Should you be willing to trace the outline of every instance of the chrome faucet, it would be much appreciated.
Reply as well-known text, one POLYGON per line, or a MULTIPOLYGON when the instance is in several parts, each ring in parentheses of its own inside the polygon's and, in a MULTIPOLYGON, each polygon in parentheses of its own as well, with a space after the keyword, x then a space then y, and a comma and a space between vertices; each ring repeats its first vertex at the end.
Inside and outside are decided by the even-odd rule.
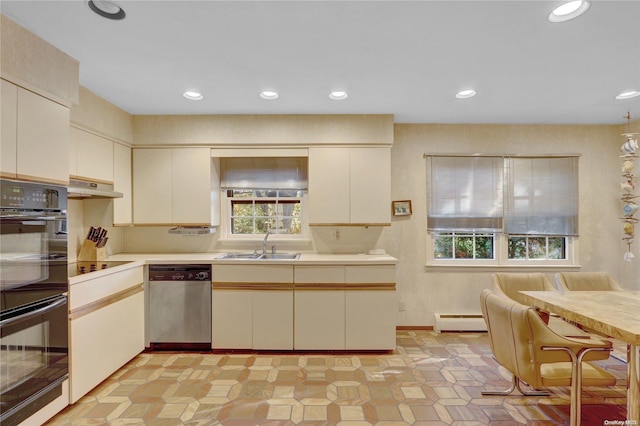
POLYGON ((267 227, 267 228, 265 236, 263 242, 263 247, 262 254, 265 255, 266 255, 267 240, 271 232, 268 226, 267 227))

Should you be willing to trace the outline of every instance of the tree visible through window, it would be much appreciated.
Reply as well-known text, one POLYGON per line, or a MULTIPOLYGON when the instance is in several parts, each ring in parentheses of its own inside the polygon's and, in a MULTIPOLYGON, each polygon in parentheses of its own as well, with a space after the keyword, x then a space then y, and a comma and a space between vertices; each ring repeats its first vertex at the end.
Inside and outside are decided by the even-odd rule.
POLYGON ((235 235, 243 235, 264 234, 269 230, 274 233, 296 235, 301 234, 302 230, 301 219, 301 199, 304 192, 295 190, 253 190, 237 189, 227 191, 227 196, 230 200, 231 233, 235 235))

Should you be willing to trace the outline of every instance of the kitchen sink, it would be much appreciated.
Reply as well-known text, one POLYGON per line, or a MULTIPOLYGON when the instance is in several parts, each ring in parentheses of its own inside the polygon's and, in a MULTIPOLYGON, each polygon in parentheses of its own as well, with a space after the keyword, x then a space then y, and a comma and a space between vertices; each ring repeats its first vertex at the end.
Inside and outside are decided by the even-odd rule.
POLYGON ((249 253, 226 253, 222 255, 216 257, 216 259, 257 259, 262 256, 260 253, 255 252, 251 252, 249 253))
POLYGON ((216 257, 216 259, 228 259, 251 260, 295 260, 300 257, 300 253, 269 253, 263 254, 256 252, 238 252, 234 253, 226 253, 216 257))
POLYGON ((269 253, 261 255, 256 259, 261 260, 295 260, 299 258, 300 257, 300 253, 269 253))

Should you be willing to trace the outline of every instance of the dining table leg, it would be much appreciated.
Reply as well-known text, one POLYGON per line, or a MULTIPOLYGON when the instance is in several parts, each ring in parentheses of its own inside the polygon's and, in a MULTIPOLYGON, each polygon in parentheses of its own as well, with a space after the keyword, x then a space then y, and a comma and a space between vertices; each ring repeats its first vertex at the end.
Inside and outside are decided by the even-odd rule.
POLYGON ((629 424, 640 425, 640 345, 630 344, 628 347, 628 379, 627 402, 627 419, 634 422, 629 424))

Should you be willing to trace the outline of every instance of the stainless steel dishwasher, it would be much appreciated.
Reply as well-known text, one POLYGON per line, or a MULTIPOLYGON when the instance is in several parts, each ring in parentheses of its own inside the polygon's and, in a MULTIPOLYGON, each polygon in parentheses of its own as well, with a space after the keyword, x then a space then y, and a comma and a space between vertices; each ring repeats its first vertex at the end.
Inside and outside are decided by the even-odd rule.
POLYGON ((168 265, 152 264, 149 268, 149 306, 148 324, 149 336, 149 346, 151 350, 211 350, 211 330, 212 322, 211 307, 211 265, 189 264, 172 264, 168 265))

